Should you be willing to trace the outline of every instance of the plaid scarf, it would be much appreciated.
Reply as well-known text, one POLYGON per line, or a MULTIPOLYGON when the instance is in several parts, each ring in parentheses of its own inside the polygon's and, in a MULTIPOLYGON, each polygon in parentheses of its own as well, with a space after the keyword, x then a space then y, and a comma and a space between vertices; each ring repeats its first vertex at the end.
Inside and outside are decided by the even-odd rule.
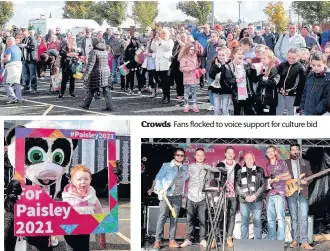
POLYGON ((256 172, 256 168, 255 164, 252 168, 252 174, 250 183, 248 183, 247 176, 247 168, 246 166, 242 167, 241 176, 242 191, 245 193, 249 192, 254 193, 256 190, 255 186, 256 176, 255 178, 256 172))

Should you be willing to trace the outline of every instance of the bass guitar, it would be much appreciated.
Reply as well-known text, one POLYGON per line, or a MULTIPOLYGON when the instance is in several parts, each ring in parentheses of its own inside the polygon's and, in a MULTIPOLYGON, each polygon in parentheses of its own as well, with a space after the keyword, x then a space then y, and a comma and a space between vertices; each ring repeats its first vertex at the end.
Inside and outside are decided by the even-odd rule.
MULTIPOLYGON (((291 179, 287 181, 286 182, 286 196, 289 197, 291 196, 297 191, 299 190, 300 192, 304 188, 300 187, 300 191, 298 186, 298 180, 296 179, 291 179)), ((316 178, 325 174, 329 172, 330 172, 330 169, 326 169, 326 170, 321 171, 308 177, 303 180, 308 181, 310 180, 316 178)), ((304 173, 300 175, 300 179, 302 179, 305 175, 304 173)))
MULTIPOLYGON (((164 191, 161 195, 164 200, 167 204, 170 210, 173 217, 174 218, 176 219, 177 217, 176 211, 175 210, 169 201, 167 197, 165 192, 164 191)), ((158 194, 160 193, 156 190, 153 191, 157 194, 158 194)))

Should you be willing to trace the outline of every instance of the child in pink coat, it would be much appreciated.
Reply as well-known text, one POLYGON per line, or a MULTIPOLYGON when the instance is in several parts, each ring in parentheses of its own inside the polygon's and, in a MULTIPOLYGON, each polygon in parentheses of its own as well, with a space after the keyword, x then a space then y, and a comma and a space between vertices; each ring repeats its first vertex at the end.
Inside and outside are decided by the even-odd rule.
MULTIPOLYGON (((181 51, 179 55, 180 66, 180 70, 183 74, 184 82, 184 113, 189 112, 189 97, 191 93, 191 98, 193 105, 193 106, 192 110, 197 113, 199 110, 197 107, 197 94, 196 94, 199 82, 199 80, 196 75, 195 73, 195 69, 199 68, 199 65, 197 57, 196 47, 192 44, 187 45, 181 49, 181 51)), ((205 73, 205 69, 203 69, 202 71, 203 75, 205 73)))
MULTIPOLYGON (((62 194, 63 201, 67 202, 80 214, 102 214, 103 210, 101 205, 97 197, 94 188, 90 186, 91 182, 91 173, 88 167, 82 164, 74 166, 71 170, 71 183, 66 186, 62 194)), ((89 251, 89 235, 70 235, 64 236, 67 243, 72 249, 74 251, 89 251)))

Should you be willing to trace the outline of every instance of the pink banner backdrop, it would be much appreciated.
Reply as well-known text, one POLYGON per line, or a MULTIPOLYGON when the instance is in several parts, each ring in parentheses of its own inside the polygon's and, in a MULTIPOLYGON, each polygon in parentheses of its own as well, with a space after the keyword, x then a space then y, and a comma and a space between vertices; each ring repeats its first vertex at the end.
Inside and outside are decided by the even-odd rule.
POLYGON ((15 236, 38 236, 61 235, 96 234, 118 232, 118 201, 116 177, 112 171, 116 166, 116 151, 115 134, 112 132, 102 132, 83 130, 47 129, 16 128, 15 134, 16 138, 16 155, 15 178, 21 181, 24 191, 15 205, 15 217, 14 215, 15 225, 14 230, 15 236), (106 140, 108 145, 108 152, 107 156, 108 160, 109 208, 109 212, 105 214, 100 214, 82 215, 76 212, 68 203, 54 200, 38 186, 24 186, 25 144, 25 138, 61 138, 84 139, 106 140))
MULTIPOLYGON (((203 144, 202 144, 179 144, 178 146, 183 148, 186 152, 186 164, 195 163, 194 155, 197 148, 203 148, 205 153, 206 159, 206 163, 213 167, 215 167, 220 161, 224 160, 225 149, 228 145, 203 144)), ((244 164, 243 157, 245 153, 250 152, 254 154, 256 161, 256 165, 261 167, 265 169, 267 163, 267 159, 265 154, 267 145, 247 145, 243 144, 239 145, 238 144, 234 145, 229 145, 234 147, 235 151, 235 159, 239 161, 241 165, 244 164), (242 155, 242 157, 238 159, 238 155, 242 155)), ((279 155, 281 159, 287 159, 289 156, 289 145, 281 145, 276 147, 279 155)))

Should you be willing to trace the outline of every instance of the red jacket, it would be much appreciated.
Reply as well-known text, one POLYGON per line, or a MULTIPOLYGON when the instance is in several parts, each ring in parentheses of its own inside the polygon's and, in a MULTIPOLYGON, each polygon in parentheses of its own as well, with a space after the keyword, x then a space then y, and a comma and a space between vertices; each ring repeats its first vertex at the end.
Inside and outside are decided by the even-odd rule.
POLYGON ((40 55, 47 51, 48 50, 47 45, 45 42, 43 42, 39 45, 38 46, 38 61, 40 61, 40 55))
POLYGON ((54 49, 58 51, 60 51, 60 41, 56 40, 58 41, 52 42, 51 41, 48 45, 48 49, 54 49))

